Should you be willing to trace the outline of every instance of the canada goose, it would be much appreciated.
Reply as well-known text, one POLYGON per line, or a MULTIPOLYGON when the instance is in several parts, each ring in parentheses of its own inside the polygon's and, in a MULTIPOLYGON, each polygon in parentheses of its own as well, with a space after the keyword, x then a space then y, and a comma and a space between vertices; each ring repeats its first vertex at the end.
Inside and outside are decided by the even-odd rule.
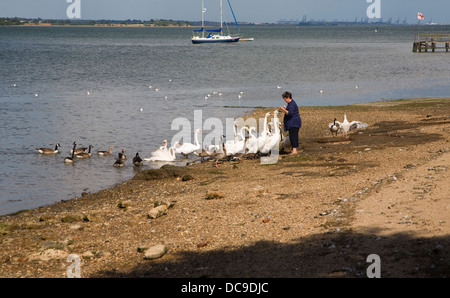
POLYGON ((136 153, 136 155, 133 159, 133 164, 136 166, 141 166, 143 163, 143 161, 139 155, 139 153, 136 153))
POLYGON ((76 155, 84 152, 89 148, 85 147, 79 147, 81 148, 71 149, 71 152, 69 153, 74 153, 76 155))
POLYGON ((71 157, 66 157, 64 160, 65 163, 74 163, 75 161, 74 157, 75 153, 74 154, 76 147, 77 143, 75 141, 73 144, 73 149, 71 151, 71 157))
POLYGON ((123 149, 122 148, 122 152, 123 153, 119 154, 119 158, 123 160, 126 160, 127 158, 125 154, 125 150, 123 149))
POLYGON ((113 165, 115 167, 123 167, 124 165, 124 159, 122 157, 123 154, 122 153, 118 153, 118 157, 113 165))
POLYGON ((112 148, 113 150, 114 146, 109 146, 109 151, 97 151, 97 154, 103 156, 108 155, 112 155, 112 148))
POLYGON ((74 155, 78 158, 87 158, 91 157, 92 153, 91 155, 91 150, 93 147, 93 145, 89 145, 88 149, 89 147, 89 149, 87 153, 85 152, 84 152, 74 155))
POLYGON ((339 124, 336 123, 337 119, 335 118, 334 117, 334 122, 329 124, 330 132, 331 132, 333 136, 337 136, 338 132, 340 127, 339 124))
POLYGON ((55 154, 60 153, 58 149, 58 147, 61 147, 59 143, 57 144, 56 145, 54 149, 48 148, 37 148, 38 152, 42 154, 55 154))

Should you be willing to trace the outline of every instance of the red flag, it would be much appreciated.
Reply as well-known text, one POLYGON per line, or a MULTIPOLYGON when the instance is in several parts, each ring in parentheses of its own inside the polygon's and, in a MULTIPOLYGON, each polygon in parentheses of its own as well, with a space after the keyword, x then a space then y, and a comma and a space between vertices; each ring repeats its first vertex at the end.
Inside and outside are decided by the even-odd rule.
POLYGON ((419 12, 418 11, 417 17, 419 20, 423 20, 424 18, 423 14, 419 12))

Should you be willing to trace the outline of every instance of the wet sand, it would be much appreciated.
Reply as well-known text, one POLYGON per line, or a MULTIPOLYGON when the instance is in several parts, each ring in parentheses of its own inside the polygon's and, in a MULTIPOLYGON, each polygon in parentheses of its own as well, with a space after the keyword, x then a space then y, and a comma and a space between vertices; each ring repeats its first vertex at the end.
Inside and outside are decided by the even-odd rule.
MULTIPOLYGON (((159 170, 143 170, 132 179, 115 187, 49 206, 0 217, 0 277, 66 277, 69 264, 67 258, 70 253, 81 257, 81 277, 180 277, 184 278, 209 277, 366 277, 367 257, 376 253, 381 259, 381 277, 450 277, 449 161, 450 98, 434 99, 412 99, 333 107, 300 107, 303 125, 300 131, 301 152, 296 156, 281 155, 277 163, 270 165, 261 164, 259 159, 245 159, 241 162, 222 161, 217 169, 213 162, 194 163, 184 167, 165 166, 159 170), (348 139, 331 135, 327 125, 335 118, 343 120, 344 111, 350 121, 359 120, 369 124, 369 128, 352 133, 348 139), (150 248, 162 244, 168 251, 158 259, 146 259, 145 254, 150 248), (159 217, 154 218, 152 208, 167 205, 159 217)), ((250 116, 262 119, 269 109, 258 109, 250 116)))

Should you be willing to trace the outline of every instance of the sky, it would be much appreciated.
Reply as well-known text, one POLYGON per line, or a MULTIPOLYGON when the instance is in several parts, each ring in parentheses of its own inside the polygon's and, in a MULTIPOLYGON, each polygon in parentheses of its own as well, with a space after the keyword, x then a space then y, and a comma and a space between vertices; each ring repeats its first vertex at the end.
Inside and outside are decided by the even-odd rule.
MULTIPOLYGON (((425 18, 422 22, 426 23, 432 21, 438 23, 450 24, 450 0, 230 0, 238 22, 275 23, 280 20, 301 20, 306 15, 308 20, 328 20, 351 21, 367 17, 367 10, 373 1, 379 1, 380 7, 379 14, 385 21, 392 17, 394 23, 398 18, 401 22, 406 18, 407 22, 415 24, 417 20, 417 12, 423 13, 425 18)), ((66 11, 73 1, 80 1, 81 6, 80 10, 81 18, 90 20, 107 19, 123 20, 130 19, 146 20, 155 19, 164 19, 194 21, 201 21, 201 0, 48 0, 0 0, 0 17, 16 17, 54 19, 69 19, 66 11)), ((219 21, 219 0, 204 0, 206 9, 205 21, 219 21)), ((228 8, 227 0, 223 0, 225 20, 231 22, 233 20, 228 8)))

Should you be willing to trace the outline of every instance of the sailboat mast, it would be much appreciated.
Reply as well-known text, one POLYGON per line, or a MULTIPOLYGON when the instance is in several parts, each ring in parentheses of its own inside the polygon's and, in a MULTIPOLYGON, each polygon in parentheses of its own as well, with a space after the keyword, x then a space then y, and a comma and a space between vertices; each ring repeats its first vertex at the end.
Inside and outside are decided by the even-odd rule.
POLYGON ((223 29, 223 19, 222 4, 222 0, 220 0, 220 18, 221 28, 221 32, 223 32, 222 27, 223 29))
POLYGON ((204 15, 205 11, 204 4, 204 0, 202 0, 202 37, 204 37, 204 15))

